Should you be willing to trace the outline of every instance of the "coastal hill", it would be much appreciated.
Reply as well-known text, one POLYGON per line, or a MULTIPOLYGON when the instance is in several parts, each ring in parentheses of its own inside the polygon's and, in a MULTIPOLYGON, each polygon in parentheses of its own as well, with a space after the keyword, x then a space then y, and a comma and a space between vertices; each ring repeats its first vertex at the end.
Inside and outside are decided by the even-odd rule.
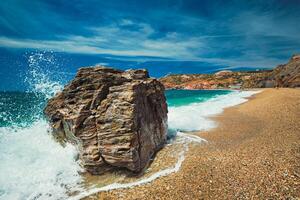
POLYGON ((220 71, 214 74, 179 74, 169 75, 164 77, 159 80, 164 85, 166 89, 229 89, 252 88, 261 88, 284 87, 300 87, 300 55, 293 55, 287 64, 280 65, 273 69, 269 70, 246 71, 244 72, 235 72, 228 70, 220 71))

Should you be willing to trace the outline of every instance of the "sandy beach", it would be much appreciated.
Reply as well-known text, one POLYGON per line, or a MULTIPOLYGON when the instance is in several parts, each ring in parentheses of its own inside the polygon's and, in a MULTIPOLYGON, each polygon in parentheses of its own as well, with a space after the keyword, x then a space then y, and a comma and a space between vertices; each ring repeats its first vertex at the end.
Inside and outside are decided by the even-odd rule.
POLYGON ((165 177, 162 177, 150 183, 129 189, 115 190, 107 192, 102 192, 88 197, 85 199, 300 199, 300 89, 266 89, 254 96, 246 103, 226 109, 222 114, 213 118, 218 122, 218 127, 207 132, 194 133, 209 141, 200 145, 191 144, 181 168, 178 172, 165 177))

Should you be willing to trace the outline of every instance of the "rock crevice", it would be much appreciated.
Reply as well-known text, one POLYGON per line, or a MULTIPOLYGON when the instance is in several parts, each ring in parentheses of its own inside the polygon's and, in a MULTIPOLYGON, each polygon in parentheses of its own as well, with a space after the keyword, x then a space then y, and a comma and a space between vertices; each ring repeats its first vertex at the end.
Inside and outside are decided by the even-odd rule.
POLYGON ((166 141, 167 129, 167 107, 163 85, 155 79, 149 78, 147 70, 134 70, 124 71, 101 67, 87 67, 79 70, 74 80, 64 88, 64 90, 49 101, 44 111, 52 126, 54 134, 63 141, 72 142, 78 146, 81 163, 87 170, 93 174, 97 174, 102 173, 114 167, 119 167, 126 168, 132 171, 137 172, 141 171, 148 163, 153 154, 163 147, 166 141))

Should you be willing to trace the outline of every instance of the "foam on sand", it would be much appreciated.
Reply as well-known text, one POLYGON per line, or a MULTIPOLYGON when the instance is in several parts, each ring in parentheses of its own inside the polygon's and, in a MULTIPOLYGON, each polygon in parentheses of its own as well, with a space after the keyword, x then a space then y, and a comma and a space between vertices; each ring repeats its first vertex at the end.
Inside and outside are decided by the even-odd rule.
POLYGON ((183 149, 180 153, 177 161, 174 166, 167 168, 157 172, 146 178, 141 179, 137 181, 128 183, 114 183, 103 187, 90 189, 90 190, 83 191, 79 194, 75 196, 69 198, 69 200, 79 200, 87 196, 100 192, 113 190, 120 189, 131 188, 137 186, 143 185, 151 182, 160 177, 168 176, 170 174, 175 173, 179 171, 183 162, 185 159, 185 154, 188 150, 188 144, 192 142, 201 143, 201 142, 205 142, 207 141, 195 135, 185 134, 187 133, 178 132, 177 134, 178 138, 175 142, 184 144, 183 149))

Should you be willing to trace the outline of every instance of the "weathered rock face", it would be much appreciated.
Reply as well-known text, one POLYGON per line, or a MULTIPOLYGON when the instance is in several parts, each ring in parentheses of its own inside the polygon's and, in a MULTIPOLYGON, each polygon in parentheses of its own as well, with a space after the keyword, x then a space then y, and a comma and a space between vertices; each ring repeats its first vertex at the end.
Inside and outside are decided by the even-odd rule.
POLYGON ((289 61, 287 64, 281 65, 274 69, 273 72, 272 76, 275 82, 276 86, 281 87, 300 87, 300 55, 294 55, 289 61))
POLYGON ((289 61, 287 64, 283 64, 278 66, 269 72, 263 73, 259 76, 254 76, 250 77, 249 81, 244 84, 246 87, 250 88, 254 88, 254 87, 258 88, 273 87, 292 87, 290 88, 300 87, 300 55, 294 55, 289 61))
POLYGON ((78 146, 82 165, 92 174, 98 174, 114 167, 123 167, 135 172, 141 171, 147 164, 155 152, 162 148, 166 141, 167 129, 167 106, 164 94, 164 88, 162 84, 156 80, 149 78, 148 74, 146 70, 135 70, 123 71, 102 67, 91 67, 87 68, 81 68, 72 82, 64 88, 64 90, 49 101, 44 112, 48 117, 53 128, 54 134, 62 140, 74 143, 78 146))

